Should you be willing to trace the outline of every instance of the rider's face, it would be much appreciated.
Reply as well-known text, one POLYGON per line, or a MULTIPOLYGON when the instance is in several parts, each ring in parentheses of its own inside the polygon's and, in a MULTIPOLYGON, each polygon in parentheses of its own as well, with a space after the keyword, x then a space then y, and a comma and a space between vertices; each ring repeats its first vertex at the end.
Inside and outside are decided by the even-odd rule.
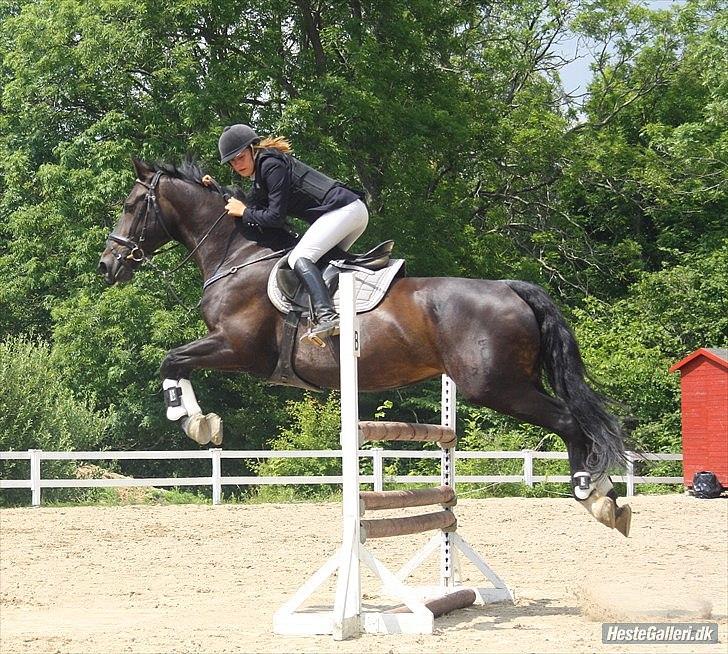
POLYGON ((231 160, 230 164, 234 171, 240 175, 246 177, 251 177, 254 173, 255 166, 252 152, 252 148, 248 147, 231 160))

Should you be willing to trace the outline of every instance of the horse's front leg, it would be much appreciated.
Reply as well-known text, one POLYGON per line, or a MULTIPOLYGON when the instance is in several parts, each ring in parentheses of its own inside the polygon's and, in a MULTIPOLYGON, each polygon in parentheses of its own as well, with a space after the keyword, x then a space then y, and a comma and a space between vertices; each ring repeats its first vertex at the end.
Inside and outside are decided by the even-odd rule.
POLYGON ((585 443, 580 442, 568 441, 567 446, 572 477, 572 487, 574 496, 597 521, 611 528, 615 528, 626 537, 629 533, 632 513, 629 505, 618 507, 617 502, 618 496, 613 486, 611 479, 606 473, 596 476, 587 471, 586 461, 587 455, 585 443))
POLYGON ((189 379, 192 370, 202 368, 223 368, 230 364, 233 354, 226 340, 219 333, 210 335, 174 349, 167 354, 160 367, 160 374, 163 380, 163 388, 168 420, 179 421, 184 432, 193 440, 202 445, 209 443, 219 445, 222 441, 222 420, 216 413, 203 414, 189 379))

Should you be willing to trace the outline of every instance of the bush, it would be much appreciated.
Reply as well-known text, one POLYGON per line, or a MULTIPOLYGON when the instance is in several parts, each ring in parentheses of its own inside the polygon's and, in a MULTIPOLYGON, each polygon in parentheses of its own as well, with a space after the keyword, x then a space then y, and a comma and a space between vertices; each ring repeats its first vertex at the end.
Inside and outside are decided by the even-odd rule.
MULTIPOLYGON (((51 347, 42 340, 24 337, 10 337, 0 343, 0 451, 19 451, 34 449, 57 451, 98 449, 108 424, 108 415, 95 410, 91 399, 78 399, 62 381, 57 369, 49 365, 51 347)), ((43 463, 43 477, 60 477, 73 476, 76 465, 71 461, 48 461, 43 463)), ((0 468, 3 479, 29 478, 29 465, 27 461, 2 461, 0 468)), ((0 502, 7 503, 22 501, 28 492, 6 490, 0 497, 0 502)))
MULTIPOLYGON (((269 449, 282 450, 305 450, 340 449, 340 407, 339 394, 332 392, 322 401, 307 393, 302 401, 288 401, 287 410, 292 422, 269 445, 269 449)), ((262 476, 310 476, 337 475, 341 474, 341 460, 337 458, 283 458, 279 459, 269 459, 255 467, 255 474, 262 476)), ((255 499, 262 501, 286 501, 316 498, 330 498, 341 489, 336 485, 320 485, 298 485, 294 487, 280 486, 262 486, 258 488, 255 499)))

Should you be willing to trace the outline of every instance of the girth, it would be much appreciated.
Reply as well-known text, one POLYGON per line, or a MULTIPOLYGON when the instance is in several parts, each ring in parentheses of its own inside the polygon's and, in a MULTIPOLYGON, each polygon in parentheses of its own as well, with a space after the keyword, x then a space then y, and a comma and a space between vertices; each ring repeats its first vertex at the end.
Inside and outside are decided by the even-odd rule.
POLYGON ((298 376, 293 366, 293 353, 301 317, 301 312, 293 310, 286 315, 280 345, 277 366, 268 381, 273 384, 297 387, 318 392, 322 389, 307 382, 298 376))
MULTIPOLYGON (((276 273, 275 280, 280 290, 291 302, 291 309, 286 315, 279 348, 279 356, 276 368, 269 381, 273 383, 320 391, 321 389, 302 379, 295 371, 293 363, 293 356, 298 330, 302 317, 310 314, 310 302, 306 291, 295 272, 287 267, 281 266, 276 273)), ((324 257, 323 276, 332 297, 337 290, 340 268, 330 264, 331 261, 345 261, 349 264, 365 270, 380 270, 389 264, 394 241, 389 240, 363 254, 348 253, 336 247, 324 257)))

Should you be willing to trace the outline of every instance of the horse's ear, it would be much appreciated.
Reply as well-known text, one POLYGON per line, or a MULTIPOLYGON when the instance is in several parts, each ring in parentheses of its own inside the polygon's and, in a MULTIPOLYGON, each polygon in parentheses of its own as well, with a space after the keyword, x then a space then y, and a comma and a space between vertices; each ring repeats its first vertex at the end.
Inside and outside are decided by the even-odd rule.
POLYGON ((151 167, 143 161, 133 156, 132 162, 136 172, 138 179, 143 179, 149 176, 153 172, 151 167))

